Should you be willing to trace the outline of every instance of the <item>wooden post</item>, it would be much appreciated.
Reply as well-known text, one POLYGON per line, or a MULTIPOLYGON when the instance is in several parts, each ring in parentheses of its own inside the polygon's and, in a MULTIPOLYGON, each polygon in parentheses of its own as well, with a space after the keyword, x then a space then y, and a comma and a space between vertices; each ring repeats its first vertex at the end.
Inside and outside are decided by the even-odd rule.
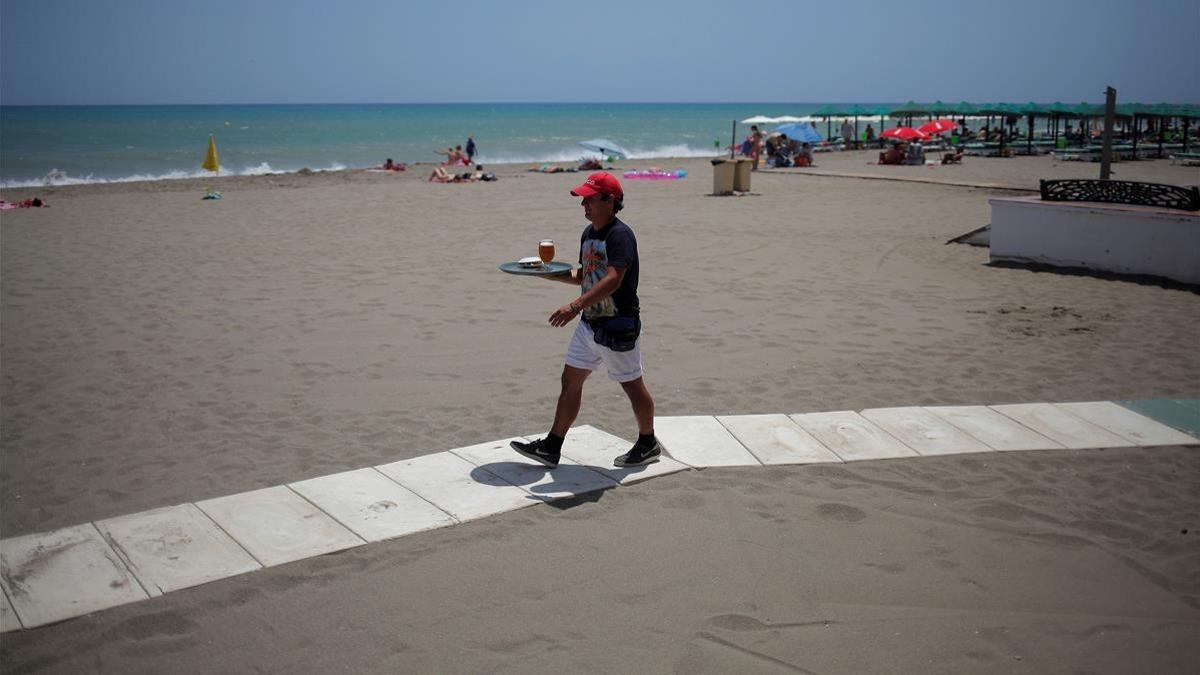
POLYGON ((734 158, 735 148, 737 144, 736 141, 736 134, 737 120, 732 121, 731 145, 730 146, 730 159, 734 158))
POLYGON ((1115 114, 1116 90, 1110 86, 1106 88, 1106 96, 1101 165, 1100 180, 1110 180, 1112 153, 1112 136, 1115 114))

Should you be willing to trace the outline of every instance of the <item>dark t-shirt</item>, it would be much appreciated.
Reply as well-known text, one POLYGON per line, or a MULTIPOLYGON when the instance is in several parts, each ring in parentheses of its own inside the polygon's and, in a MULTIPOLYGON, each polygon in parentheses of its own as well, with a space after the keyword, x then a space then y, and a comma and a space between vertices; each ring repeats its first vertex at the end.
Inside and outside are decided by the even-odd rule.
POLYGON ((589 290, 605 276, 610 265, 626 270, 621 284, 613 294, 584 310, 583 318, 589 321, 615 316, 638 316, 640 311, 637 293, 639 274, 639 263, 636 239, 631 229, 619 219, 615 219, 598 232, 590 223, 582 234, 579 260, 582 270, 581 295, 589 290))

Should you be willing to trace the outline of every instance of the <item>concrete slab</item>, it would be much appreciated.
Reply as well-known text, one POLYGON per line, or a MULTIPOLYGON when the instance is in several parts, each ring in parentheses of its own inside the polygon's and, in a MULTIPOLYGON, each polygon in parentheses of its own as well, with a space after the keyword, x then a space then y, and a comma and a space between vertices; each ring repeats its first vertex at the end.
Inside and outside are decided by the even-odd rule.
POLYGON ((563 455, 572 461, 600 472, 611 479, 621 484, 627 484, 688 469, 689 467, 665 455, 656 463, 635 467, 617 467, 612 463, 615 458, 625 454, 632 446, 632 442, 587 425, 572 428, 566 437, 562 451, 563 455))
POLYGON ((1083 402, 1059 403, 1054 405, 1126 439, 1139 446, 1174 445, 1186 445, 1199 444, 1200 440, 1169 427, 1129 409, 1109 401, 1083 402))
POLYGON ((1067 448, 1081 449, 1085 448, 1130 447, 1129 441, 1049 403, 1034 403, 1030 404, 1017 404, 995 405, 990 407, 1039 433, 1056 441, 1067 448))
POLYGON ((677 460, 694 467, 733 466, 757 466, 762 465, 714 416, 682 416, 678 417, 655 417, 655 435, 670 455, 677 460))
POLYGON ((261 565, 235 541, 193 504, 183 504, 96 522, 96 526, 140 582, 150 597, 259 569, 261 565))
POLYGON ((456 521, 453 517, 373 468, 366 468, 311 479, 290 484, 291 488, 369 543, 454 524, 456 521))
POLYGON ((750 453, 764 465, 776 464, 842 463, 840 458, 792 420, 784 414, 759 414, 720 416, 716 418, 750 453))
POLYGON ((522 438, 499 440, 451 450, 455 454, 483 469, 527 491, 535 497, 544 501, 568 497, 617 486, 617 482, 602 473, 582 465, 568 457, 563 457, 556 468, 550 469, 525 458, 514 451, 508 444, 513 440, 525 440, 522 438))
POLYGON ((1038 450, 1043 449, 1060 449, 1064 446, 1040 434, 1008 417, 985 406, 938 406, 924 408, 929 412, 972 435, 994 449, 1000 451, 1038 450))
POLYGON ((22 627, 16 614, 12 607, 10 602, 5 594, 0 593, 0 633, 21 629, 22 627))
POLYGON ((919 456, 917 452, 854 411, 833 411, 827 412, 790 415, 791 419, 846 462, 855 461, 919 456))
POLYGON ((922 455, 958 454, 994 451, 990 446, 922 408, 914 407, 901 407, 868 409, 861 411, 861 415, 922 455))
POLYGON ((540 502, 523 490, 450 452, 442 452, 389 463, 376 467, 381 473, 434 504, 462 522, 473 520, 534 505, 540 502))
POLYGON ((267 488, 199 502, 195 504, 265 566, 273 566, 363 545, 363 540, 286 486, 275 486, 267 488))
POLYGON ((146 599, 148 595, 93 524, 89 523, 54 531, 17 537, 0 542, 0 583, 26 629, 56 622, 115 606, 146 599))

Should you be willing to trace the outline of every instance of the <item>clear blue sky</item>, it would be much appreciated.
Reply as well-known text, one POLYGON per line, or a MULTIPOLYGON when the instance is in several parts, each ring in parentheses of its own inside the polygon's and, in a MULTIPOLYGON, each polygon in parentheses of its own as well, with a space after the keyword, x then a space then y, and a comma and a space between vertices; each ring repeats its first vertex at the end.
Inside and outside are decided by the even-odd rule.
POLYGON ((522 2, 518 0, 355 0, 316 2, 308 0, 0 0, 0 104, 55 104, 454 102, 655 102, 820 101, 853 102, 931 100, 1100 102, 1105 85, 1117 87, 1120 101, 1200 102, 1200 3, 1195 0, 940 0, 895 0, 887 2, 580 0, 522 2))

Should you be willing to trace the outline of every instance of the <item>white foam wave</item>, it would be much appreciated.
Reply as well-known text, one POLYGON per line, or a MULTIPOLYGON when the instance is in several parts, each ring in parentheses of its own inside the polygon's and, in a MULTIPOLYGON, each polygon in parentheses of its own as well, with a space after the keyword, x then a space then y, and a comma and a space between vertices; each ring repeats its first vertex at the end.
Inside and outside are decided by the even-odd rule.
MULTIPOLYGON (((167 180, 177 180, 214 177, 213 173, 202 170, 191 171, 173 170, 158 174, 138 173, 116 178, 102 178, 89 174, 85 176, 72 176, 56 168, 41 178, 5 180, 0 181, 0 188, 32 188, 52 186, 63 186, 87 184, 120 183, 167 180)), ((296 172, 300 169, 274 169, 267 161, 254 166, 247 166, 238 171, 222 167, 215 177, 276 175, 296 172)), ((328 167, 311 169, 316 172, 339 171, 347 169, 346 165, 334 161, 328 167)))
MULTIPOLYGON (((601 156, 599 154, 576 146, 564 148, 539 154, 481 154, 475 157, 476 163, 487 165, 492 164, 566 163, 578 162, 582 159, 601 156)), ((694 148, 684 144, 675 144, 646 148, 628 148, 629 159, 685 158, 693 157, 712 157, 720 152, 715 148, 694 148)))

